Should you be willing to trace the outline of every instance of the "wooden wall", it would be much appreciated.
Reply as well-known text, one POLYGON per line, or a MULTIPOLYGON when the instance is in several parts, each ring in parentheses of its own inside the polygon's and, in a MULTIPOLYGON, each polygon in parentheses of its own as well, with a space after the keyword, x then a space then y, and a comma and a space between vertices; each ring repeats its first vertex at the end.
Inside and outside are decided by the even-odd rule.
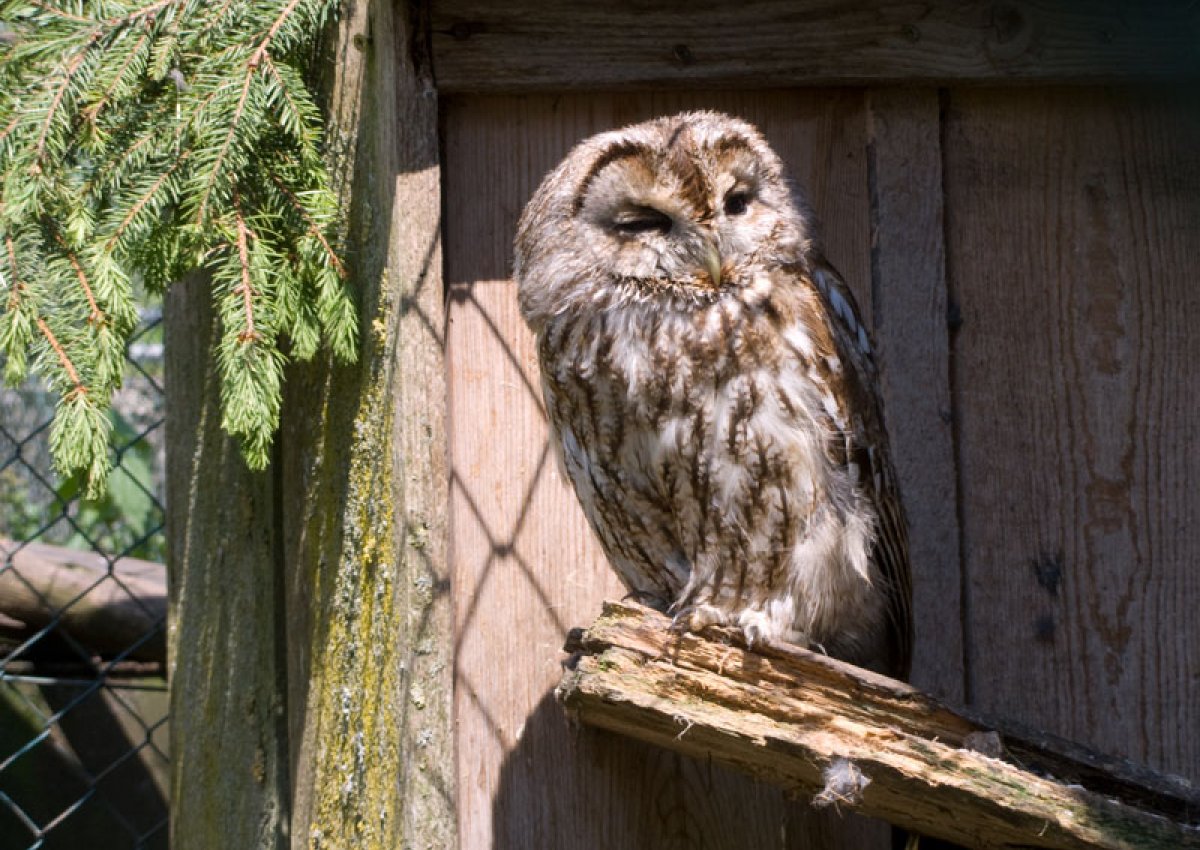
POLYGON ((830 257, 855 283, 868 304, 870 253, 863 93, 827 91, 698 97, 686 95, 472 98, 448 100, 444 109, 449 385, 451 433, 451 552, 457 635, 456 689, 461 847, 583 848, 698 847, 794 846, 802 822, 810 819, 806 805, 784 801, 782 792, 602 733, 570 729, 551 692, 561 673, 561 647, 568 629, 594 619, 603 598, 622 594, 549 448, 531 337, 519 316, 511 280, 512 236, 522 207, 546 172, 581 138, 607 128, 690 107, 708 106, 742 114, 762 127, 806 184, 827 227, 830 257))
MULTIPOLYGON (((888 416, 912 525, 918 646, 914 681, 953 701, 1046 728, 1111 753, 1200 780, 1200 490, 1200 289, 1190 261, 1200 254, 1200 99, 1183 88, 984 88, 802 88, 768 91, 442 96, 442 115, 451 493, 451 561, 456 623, 456 690, 461 848, 720 848, 821 846, 799 838, 815 824, 806 804, 722 771, 594 731, 570 729, 552 697, 566 631, 595 617, 601 598, 621 593, 548 449, 531 340, 518 315, 510 268, 515 220, 542 176, 581 138, 600 130, 685 108, 712 107, 745 117, 761 128, 803 185, 822 223, 829 256, 850 281, 875 328, 882 360, 888 416)), ((886 847, 886 833, 867 828, 853 846, 886 847)))
POLYGON ((948 279, 963 320, 952 349, 964 576, 967 697, 977 707, 1040 725, 1108 752, 1200 780, 1200 456, 1200 257, 1200 97, 1195 88, 1177 91, 1085 89, 950 92, 944 123, 948 279))

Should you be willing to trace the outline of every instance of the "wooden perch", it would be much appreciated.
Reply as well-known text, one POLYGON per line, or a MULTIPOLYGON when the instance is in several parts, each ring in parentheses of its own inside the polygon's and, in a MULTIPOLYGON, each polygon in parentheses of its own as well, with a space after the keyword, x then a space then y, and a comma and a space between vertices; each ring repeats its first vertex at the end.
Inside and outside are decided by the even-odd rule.
POLYGON ((125 557, 111 563, 94 553, 43 544, 21 545, 0 537, 0 624, 5 632, 21 636, 45 627, 57 619, 57 626, 89 651, 106 656, 117 655, 137 644, 128 657, 139 660, 165 662, 166 576, 162 564, 125 557))
POLYGON ((804 649, 772 646, 754 652, 694 635, 672 633, 667 617, 638 605, 608 602, 601 617, 585 631, 574 630, 566 648, 573 656, 556 695, 577 720, 699 758, 712 760, 796 792, 814 796, 814 804, 851 808, 924 834, 979 848, 1200 848, 1200 791, 1182 778, 1163 776, 1047 735, 979 720, 951 709, 910 686, 804 649))

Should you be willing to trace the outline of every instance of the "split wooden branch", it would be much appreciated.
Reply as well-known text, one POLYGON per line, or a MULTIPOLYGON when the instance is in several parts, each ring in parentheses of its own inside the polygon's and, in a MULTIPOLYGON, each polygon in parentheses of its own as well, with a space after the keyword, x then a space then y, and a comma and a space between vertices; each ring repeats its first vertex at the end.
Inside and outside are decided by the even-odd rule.
POLYGON ((814 798, 814 803, 850 808, 924 834, 979 848, 1109 848, 1113 850, 1200 848, 1200 790, 1181 778, 1164 776, 1041 733, 985 721, 951 709, 909 685, 795 647, 765 647, 753 652, 701 636, 673 633, 665 616, 637 605, 610 602, 589 629, 573 631, 566 649, 573 654, 556 695, 578 721, 737 769, 770 783, 814 798))
POLYGON ((19 544, 0 537, 0 616, 4 616, 3 630, 18 637, 54 624, 89 651, 104 656, 125 654, 135 660, 165 662, 166 572, 162 564, 124 557, 112 562, 94 553, 43 544, 19 544))

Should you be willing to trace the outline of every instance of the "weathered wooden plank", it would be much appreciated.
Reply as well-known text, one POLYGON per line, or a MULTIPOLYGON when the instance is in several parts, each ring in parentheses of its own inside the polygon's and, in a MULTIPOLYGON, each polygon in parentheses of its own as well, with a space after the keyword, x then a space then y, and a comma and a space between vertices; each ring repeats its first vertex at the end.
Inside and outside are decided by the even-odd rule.
POLYGON ((1033 744, 1022 734, 1011 736, 1004 726, 963 716, 909 686, 800 648, 765 647, 758 653, 695 635, 672 633, 668 617, 633 604, 608 603, 602 617, 567 644, 575 653, 558 689, 558 697, 577 719, 699 758, 707 758, 825 802, 879 816, 920 833, 980 848, 1020 847, 1071 850, 1086 848, 1182 850, 1200 847, 1200 790, 1179 778, 1156 776, 1117 763, 1098 769, 1099 756, 1067 756, 1053 742, 1033 744))
POLYGON ((96 553, 39 543, 21 544, 0 536, 0 616, 29 632, 52 625, 73 638, 82 648, 92 653, 164 663, 166 659, 165 621, 167 609, 166 572, 164 565, 127 557, 110 560, 96 553))
POLYGON ((518 215, 544 174, 579 140, 590 133, 686 108, 712 107, 744 116, 761 127, 808 193, 823 222, 829 254, 869 308, 869 249, 863 94, 830 89, 814 93, 659 93, 630 96, 461 98, 444 101, 447 273, 450 289, 448 338, 454 590, 458 648, 456 670, 461 836, 463 848, 502 847, 644 848, 655 847, 880 847, 887 841, 850 843, 844 832, 814 816, 806 803, 786 801, 779 792, 711 767, 595 732, 568 729, 550 694, 560 673, 554 654, 570 625, 594 616, 602 598, 621 592, 548 448, 532 341, 519 316, 510 273, 511 243, 518 215))
POLYGON ((199 274, 171 288, 164 299, 167 466, 168 634, 171 734, 171 847, 182 850, 230 846, 286 850, 288 843, 288 753, 286 719, 277 708, 285 704, 285 675, 276 644, 283 627, 283 587, 276 568, 273 493, 269 476, 249 472, 234 440, 220 430, 218 373, 210 356, 215 323, 209 280, 199 274))
POLYGON ((935 89, 874 88, 867 95, 867 117, 871 222, 873 318, 887 422, 909 523, 916 636, 912 680, 934 694, 957 701, 963 700, 962 637, 960 621, 961 583, 951 402, 944 244, 939 98, 935 89))
POLYGON ((1200 355, 1200 293, 1194 273, 1200 238, 1200 97, 1192 90, 951 91, 945 135, 949 270, 963 322, 955 344, 954 391, 958 414, 966 564, 966 634, 973 703, 982 710, 1012 716, 1116 754, 1200 780, 1200 676, 1196 676, 1200 629, 1194 603, 1200 596, 1200 490, 1200 425, 1195 396, 1200 355))
POLYGON ((429 78, 417 3, 367 2, 348 6, 337 36, 332 70, 330 143, 338 180, 350 206, 347 264, 362 309, 360 362, 351 368, 318 363, 289 371, 279 476, 289 618, 286 637, 293 774, 292 848, 456 847, 452 674, 454 649, 447 567, 447 501, 445 364, 437 98, 429 78))
POLYGON ((1087 3, 1042 3, 1031 0, 907 3, 855 0, 838 4, 773 0, 734 4, 711 0, 647 4, 633 0, 549 3, 532 0, 492 3, 481 0, 438 0, 432 4, 431 36, 438 87, 444 93, 598 90, 622 87, 705 86, 761 86, 899 82, 1105 81, 1200 76, 1200 8, 1183 0, 1163 0, 1131 6, 1118 0, 1087 3))

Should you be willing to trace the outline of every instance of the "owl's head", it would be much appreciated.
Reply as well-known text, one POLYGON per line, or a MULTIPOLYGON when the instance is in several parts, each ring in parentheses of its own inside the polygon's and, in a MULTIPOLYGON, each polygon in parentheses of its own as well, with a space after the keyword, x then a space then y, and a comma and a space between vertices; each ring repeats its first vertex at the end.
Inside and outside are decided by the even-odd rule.
POLYGON ((632 299, 666 301, 682 306, 709 303, 725 291, 747 285, 757 269, 804 260, 811 238, 803 209, 784 176, 781 162, 752 124, 715 112, 687 112, 596 135, 580 143, 545 179, 525 209, 517 231, 515 267, 522 313, 536 331, 549 317, 587 303, 591 309, 632 299))

